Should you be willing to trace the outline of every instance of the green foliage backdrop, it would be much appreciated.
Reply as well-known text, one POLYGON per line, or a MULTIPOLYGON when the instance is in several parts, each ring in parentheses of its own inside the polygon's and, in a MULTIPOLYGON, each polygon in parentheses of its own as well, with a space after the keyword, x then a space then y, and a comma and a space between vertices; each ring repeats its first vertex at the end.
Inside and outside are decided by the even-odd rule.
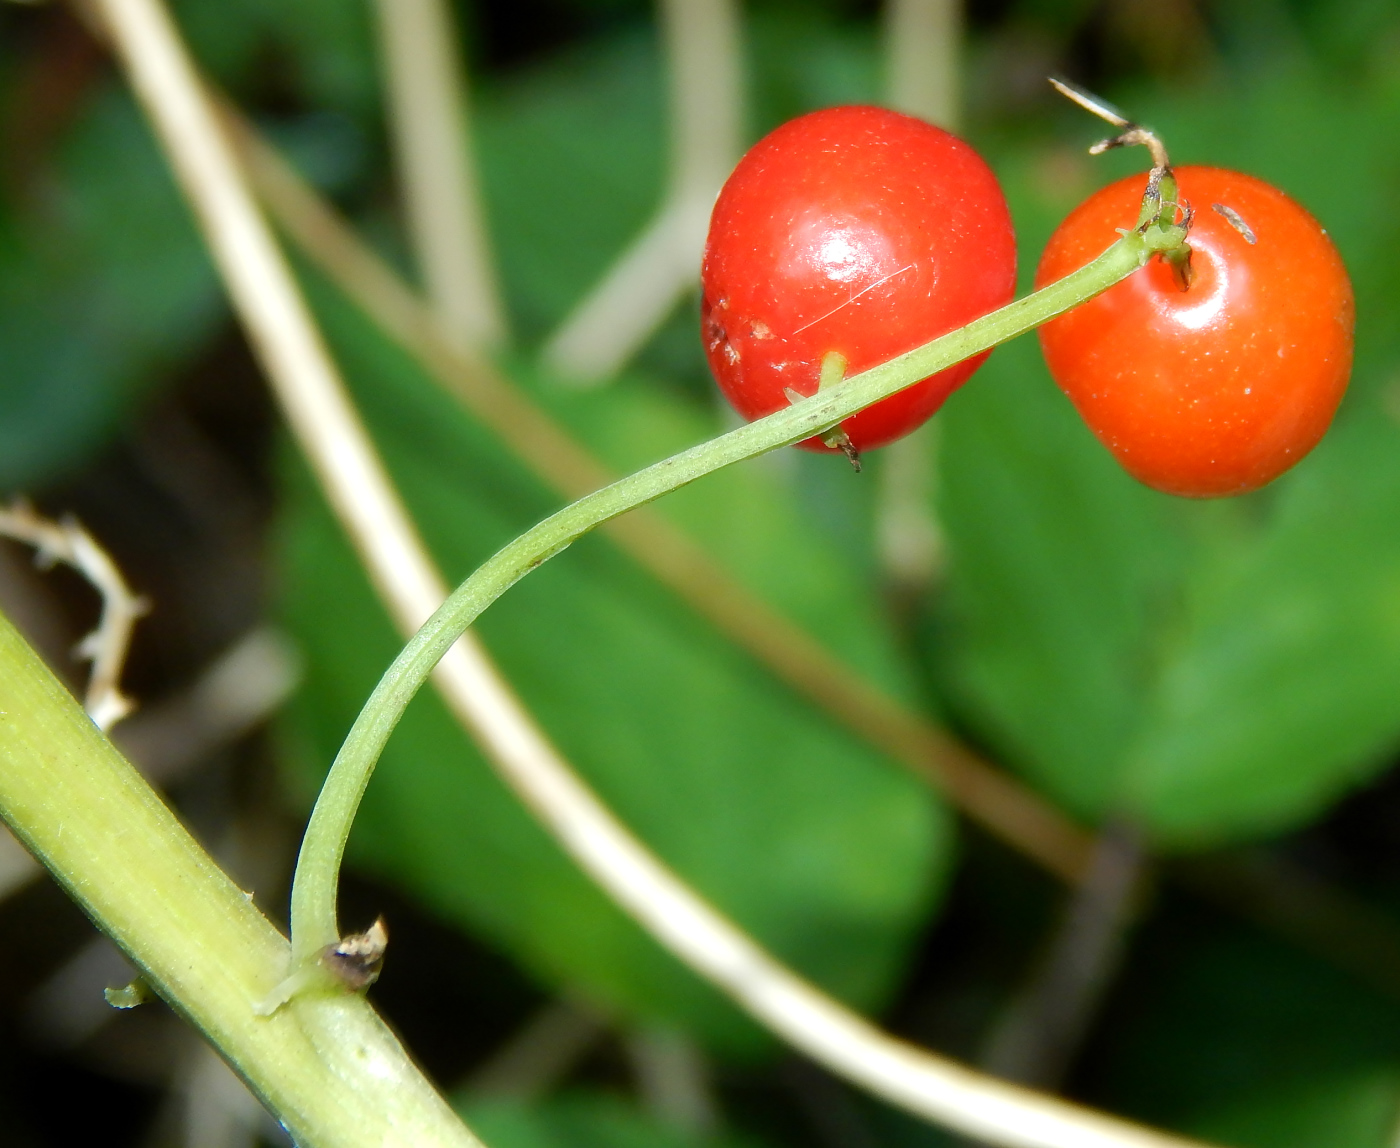
MULTIPOLYGON (((1018 1, 973 16, 967 47, 968 134, 1002 176, 1020 234, 1023 282, 1055 223, 1090 189, 1140 167, 1140 155, 1084 156, 1096 126, 1038 94, 1045 67, 1084 66, 1124 108, 1161 131, 1178 162, 1236 167, 1276 182, 1324 220, 1352 271, 1359 311, 1356 378, 1333 432, 1312 457, 1265 491, 1230 503, 1190 504, 1148 492, 1121 473, 1049 380, 1032 338, 1001 349, 938 418, 937 505, 949 557, 944 582, 898 624, 886 608, 872 526, 880 460, 858 479, 838 460, 783 453, 714 477, 660 505, 739 578, 906 704, 928 708, 1084 825, 1131 816, 1163 856, 1290 840, 1392 764, 1400 741, 1400 341, 1400 14, 1391 3, 1312 0, 1097 6, 1018 1)), ((481 636, 550 736, 645 842, 785 960, 866 1011, 893 1008, 938 954, 965 941, 940 916, 948 903, 1021 897, 1027 880, 978 863, 939 797, 770 676, 600 539, 589 539, 515 589, 481 621, 481 636)), ((571 391, 533 366, 532 351, 645 222, 664 182, 666 146, 664 71, 644 5, 560 2, 574 36, 476 75, 475 144, 517 345, 504 365, 515 380, 616 470, 630 470, 725 428, 699 352, 693 300, 677 310, 624 377, 597 391, 571 391)), ((32 489, 74 472, 139 416, 147 399, 204 356, 228 323, 209 264, 135 107, 111 76, 97 77, 38 170, 0 207, 0 490, 32 489)), ((1400 1100, 1400 1003, 1268 935, 1171 893, 1151 908, 1073 1087, 1088 1100, 1249 1148, 1380 1148, 1393 1142, 1400 1100)), ((394 738, 351 841, 351 862, 517 963, 541 989, 586 994, 623 1026, 658 1023, 688 1032, 737 1074, 775 1054, 762 1035, 669 959, 578 873, 497 780, 434 697, 420 698, 394 738)), ((176 7, 203 62, 261 113, 264 126, 392 258, 406 265, 389 179, 369 12, 359 0, 185 0, 176 7)), ((378 444, 443 568, 457 578, 558 504, 544 486, 328 284, 307 272, 303 281, 378 444)), ((277 464, 276 612, 306 654, 306 683, 280 730, 288 804, 300 811, 397 642, 313 484, 287 445, 277 464)), ((746 13, 752 136, 809 107, 880 98, 879 36, 864 7, 768 3, 746 13)), ((670 1148, 684 1138, 594 1082, 561 1097, 470 1110, 494 1148, 670 1148)), ((1014 985, 978 978, 944 990, 939 1009, 985 1023, 1014 985)), ((928 1144, 939 1136, 870 1110, 877 1142, 928 1144)), ((780 1141, 789 1133, 737 1118, 725 1141, 780 1141)), ((1352 890, 1400 910, 1400 886, 1376 877, 1352 890)), ((462 9, 476 57, 486 55, 485 17, 462 9)), ((20 62, 5 56, 0 91, 19 91, 20 62)))

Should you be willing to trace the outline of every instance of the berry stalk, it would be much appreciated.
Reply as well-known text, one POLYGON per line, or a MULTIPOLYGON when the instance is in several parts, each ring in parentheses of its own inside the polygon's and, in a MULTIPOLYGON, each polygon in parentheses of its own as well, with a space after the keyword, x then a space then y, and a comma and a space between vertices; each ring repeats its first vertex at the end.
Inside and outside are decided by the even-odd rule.
POLYGON ((1119 240, 1083 268, 961 328, 793 404, 787 408, 645 468, 565 507, 506 546, 463 582, 408 643, 376 687, 335 759, 314 809, 301 847, 292 892, 291 929, 294 964, 307 964, 339 937, 336 909, 338 874, 351 824, 378 757, 406 707, 443 655, 485 609, 521 578, 596 527, 724 467, 830 431, 859 410, 937 372, 1027 332, 1103 292, 1144 266, 1155 255, 1167 255, 1185 246, 1187 227, 1173 222, 1175 208, 1170 206, 1124 233, 1119 240))

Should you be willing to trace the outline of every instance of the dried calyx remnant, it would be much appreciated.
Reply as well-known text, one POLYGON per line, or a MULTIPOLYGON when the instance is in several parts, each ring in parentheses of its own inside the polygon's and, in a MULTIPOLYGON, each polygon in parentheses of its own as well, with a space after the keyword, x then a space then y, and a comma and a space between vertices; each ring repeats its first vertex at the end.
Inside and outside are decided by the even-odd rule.
POLYGON ((381 916, 365 932, 345 935, 338 941, 322 949, 313 962, 295 968, 254 1010, 260 1016, 271 1016, 296 995, 305 991, 334 991, 330 982, 348 992, 362 992, 376 981, 381 971, 388 940, 388 930, 381 916))
POLYGON ((361 991, 375 982, 380 974, 388 941, 387 927, 381 915, 364 933, 350 934, 322 951, 318 962, 351 991, 361 991))
MULTIPOLYGON (((1049 82, 1058 92, 1081 107, 1121 130, 1118 135, 1099 141, 1090 147, 1090 154, 1097 155, 1119 147, 1140 146, 1146 147, 1153 161, 1137 231, 1143 232, 1160 218, 1165 209, 1173 212, 1166 222, 1171 223, 1177 210, 1182 212, 1181 226, 1189 233, 1193 214, 1191 205, 1177 200, 1176 182, 1165 146, 1153 131, 1130 120, 1111 104, 1073 83, 1050 76, 1049 82)), ((1189 242, 1161 255, 1170 267, 1178 286, 1183 290, 1188 289, 1194 279, 1189 242)))

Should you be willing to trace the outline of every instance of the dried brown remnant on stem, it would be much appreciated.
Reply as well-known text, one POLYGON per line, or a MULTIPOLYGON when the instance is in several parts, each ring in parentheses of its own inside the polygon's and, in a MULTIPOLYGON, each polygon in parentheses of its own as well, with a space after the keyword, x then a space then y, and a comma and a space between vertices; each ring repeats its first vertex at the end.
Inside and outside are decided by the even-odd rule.
POLYGON ((1164 144, 1154 132, 1130 120, 1105 100, 1070 82, 1050 76, 1049 81, 1055 90, 1081 107, 1121 130, 1118 135, 1095 143, 1089 150, 1091 155, 1098 155, 1115 148, 1127 146, 1145 146, 1150 153, 1153 165, 1149 178, 1147 199, 1160 200, 1160 188, 1163 178, 1171 173, 1170 161, 1164 144))
POLYGON ((355 992, 363 991, 375 982, 381 973, 388 940, 387 926, 381 915, 365 932, 347 935, 334 945, 326 947, 318 962, 349 990, 355 992))
MULTIPOLYGON (((1086 110, 1121 129, 1118 135, 1097 142, 1090 147, 1089 154, 1096 155, 1124 146, 1145 146, 1151 155, 1152 164, 1143 198, 1143 208, 1137 226, 1138 233, 1144 233, 1153 225, 1173 225, 1178 209, 1182 214, 1181 226, 1189 233, 1194 213, 1189 203, 1178 200, 1175 179, 1165 145, 1153 131, 1131 121, 1107 101, 1072 83, 1051 77, 1048 82, 1061 94, 1086 110)), ((1165 257, 1177 286, 1184 291, 1189 289, 1195 277, 1189 244, 1183 244, 1165 257)), ((1243 222, 1227 213, 1231 209, 1213 206, 1238 229, 1243 222)), ((1251 234, 1246 226, 1241 232, 1252 243, 1251 234)))
POLYGON ((845 432, 838 428, 822 436, 823 442, 828 446, 839 450, 845 455, 855 472, 859 473, 861 469, 861 458, 859 452, 845 432))

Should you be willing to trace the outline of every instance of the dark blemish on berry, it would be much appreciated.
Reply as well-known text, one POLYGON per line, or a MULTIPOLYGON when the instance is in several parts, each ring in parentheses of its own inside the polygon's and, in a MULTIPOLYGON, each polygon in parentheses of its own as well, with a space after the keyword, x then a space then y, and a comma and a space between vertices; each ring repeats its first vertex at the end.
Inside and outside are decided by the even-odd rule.
POLYGON ((703 310, 702 319, 702 326, 706 348, 709 353, 716 354, 723 347, 731 363, 737 360, 737 354, 730 345, 726 330, 723 325, 715 317, 710 307, 706 305, 703 310))
POLYGON ((1249 244, 1253 245, 1257 243, 1257 237, 1253 231, 1240 215, 1232 207, 1219 203, 1213 203, 1212 208, 1228 222, 1249 244))

